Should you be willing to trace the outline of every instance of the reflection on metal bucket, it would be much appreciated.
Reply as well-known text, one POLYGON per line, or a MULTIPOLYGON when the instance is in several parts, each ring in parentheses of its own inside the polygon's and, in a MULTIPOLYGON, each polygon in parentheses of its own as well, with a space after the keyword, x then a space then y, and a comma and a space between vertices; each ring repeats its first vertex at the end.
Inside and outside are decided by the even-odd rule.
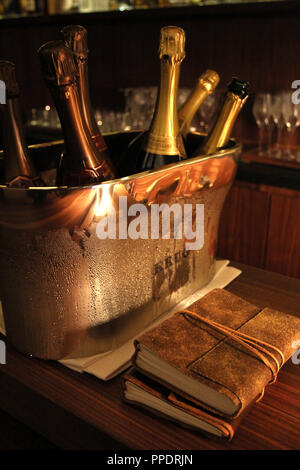
MULTIPOLYGON (((215 252, 220 212, 236 172, 236 159, 240 152, 240 146, 232 141, 230 147, 208 158, 195 158, 151 172, 142 173, 92 187, 80 188, 0 189, 0 245, 1 263, 0 293, 3 306, 8 339, 19 350, 27 354, 46 359, 60 359, 67 356, 80 357, 111 350, 136 334, 160 315, 211 280, 215 270, 215 252), (149 213, 152 204, 205 204, 204 248, 196 251, 186 251, 185 240, 163 239, 113 239, 99 240, 96 233, 98 222, 114 208, 118 220, 120 215, 118 211, 120 196, 127 196, 128 207, 138 202, 144 204, 149 213)), ((31 152, 39 154, 40 166, 48 167, 42 155, 59 148, 58 144, 37 146, 31 152)), ((114 154, 124 136, 114 135, 107 138, 114 154)), ((199 136, 192 136, 198 143, 199 136)))

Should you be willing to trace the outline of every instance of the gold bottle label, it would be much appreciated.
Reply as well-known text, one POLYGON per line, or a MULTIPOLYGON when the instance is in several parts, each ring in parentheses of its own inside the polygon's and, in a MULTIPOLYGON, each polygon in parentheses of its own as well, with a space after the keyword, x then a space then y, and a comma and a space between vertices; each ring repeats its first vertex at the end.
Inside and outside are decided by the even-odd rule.
POLYGON ((145 146, 145 150, 150 153, 161 155, 179 155, 184 157, 185 153, 183 144, 182 139, 178 136, 179 137, 163 136, 158 136, 150 133, 149 136, 148 141, 145 146))

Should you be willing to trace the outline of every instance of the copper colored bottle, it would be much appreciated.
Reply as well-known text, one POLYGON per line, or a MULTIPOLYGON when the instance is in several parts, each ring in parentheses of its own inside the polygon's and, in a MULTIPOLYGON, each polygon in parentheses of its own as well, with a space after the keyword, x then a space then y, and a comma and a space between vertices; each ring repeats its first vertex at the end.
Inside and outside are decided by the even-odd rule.
POLYGON ((63 41, 52 41, 42 46, 38 51, 41 62, 43 75, 52 95, 61 123, 64 135, 65 143, 65 150, 60 160, 57 178, 57 184, 60 186, 84 186, 99 183, 105 180, 109 180, 114 178, 114 173, 109 163, 99 151, 90 133, 85 119, 80 97, 78 81, 78 71, 77 66, 74 60, 73 52, 65 45, 63 41))
POLYGON ((83 26, 77 25, 70 25, 63 28, 62 33, 64 37, 65 43, 73 52, 75 61, 78 67, 79 91, 81 99, 84 116, 87 125, 90 133, 98 149, 102 156, 102 158, 111 163, 109 153, 104 139, 102 136, 96 121, 93 110, 90 97, 88 71, 88 55, 89 53, 87 41, 87 31, 83 26))
POLYGON ((15 66, 12 62, 6 61, 0 61, 0 79, 5 83, 6 93, 6 104, 0 105, 1 111, 1 123, 5 156, 4 161, 4 172, 5 184, 10 187, 17 187, 24 188, 41 186, 45 186, 43 182, 37 173, 32 162, 28 148, 26 144, 23 126, 21 117, 20 102, 19 98, 20 92, 15 73, 15 66))

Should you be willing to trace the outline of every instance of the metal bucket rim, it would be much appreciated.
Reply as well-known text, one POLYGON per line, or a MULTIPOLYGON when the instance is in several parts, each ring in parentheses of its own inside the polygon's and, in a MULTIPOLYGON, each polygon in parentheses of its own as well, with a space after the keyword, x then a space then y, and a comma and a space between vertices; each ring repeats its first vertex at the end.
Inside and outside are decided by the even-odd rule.
MULTIPOLYGON (((231 138, 229 141, 230 146, 227 146, 210 155, 201 155, 183 160, 179 162, 166 165, 164 165, 154 170, 149 170, 112 180, 104 181, 96 185, 78 186, 70 187, 72 186, 55 186, 20 188, 12 188, 5 185, 0 185, 0 189, 5 189, 6 191, 41 192, 57 190, 68 190, 72 191, 76 190, 94 188, 98 188, 109 185, 126 184, 143 178, 150 175, 162 173, 166 170, 171 170, 180 168, 186 166, 216 158, 222 158, 228 156, 232 157, 236 161, 241 153, 242 145, 238 140, 231 138)), ((45 148, 56 145, 63 144, 64 140, 55 141, 39 144, 30 145, 28 149, 34 149, 45 148)), ((122 132, 103 133, 103 137, 113 135, 134 133, 132 131, 126 131, 122 132)), ((205 134, 198 132, 190 132, 194 135, 204 136, 205 134)), ((4 152, 0 151, 0 155, 4 152)))

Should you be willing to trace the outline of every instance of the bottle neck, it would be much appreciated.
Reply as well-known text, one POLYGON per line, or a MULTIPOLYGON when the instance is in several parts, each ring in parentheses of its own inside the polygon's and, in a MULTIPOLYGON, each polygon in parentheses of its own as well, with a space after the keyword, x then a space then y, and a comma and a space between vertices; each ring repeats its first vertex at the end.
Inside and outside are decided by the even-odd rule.
POLYGON ((189 97, 186 102, 181 108, 178 113, 180 129, 181 134, 185 137, 189 133, 191 123, 197 111, 203 102, 210 93, 210 92, 203 84, 199 83, 197 87, 193 91, 189 97))
POLYGON ((25 140, 22 123, 19 99, 17 96, 13 98, 8 98, 6 104, 2 106, 3 116, 3 137, 5 153, 5 179, 7 184, 14 180, 23 176, 32 179, 37 176, 31 161, 28 149, 25 140))
POLYGON ((79 74, 79 90, 81 98, 82 104, 83 112, 89 131, 92 136, 97 135, 99 131, 96 121, 93 114, 89 90, 88 67, 87 60, 77 59, 78 70, 79 74))
POLYGON ((181 135, 180 136, 177 108, 177 102, 178 88, 180 69, 180 62, 175 62, 170 59, 163 58, 161 62, 161 79, 159 92, 153 119, 148 135, 145 146, 146 152, 162 155, 176 155, 185 156, 185 152, 181 135))
POLYGON ((226 96, 222 107, 219 113, 215 123, 209 135, 204 142, 200 150, 200 152, 206 155, 210 155, 227 144, 230 138, 232 130, 238 115, 246 99, 243 100, 235 94, 229 92, 226 96))
POLYGON ((99 157, 99 153, 93 141, 85 120, 77 86, 78 85, 74 83, 66 86, 56 87, 52 87, 52 95, 60 118, 65 140, 65 154, 64 158, 68 163, 69 169, 80 169, 84 166, 86 168, 98 168, 101 162, 99 157))

